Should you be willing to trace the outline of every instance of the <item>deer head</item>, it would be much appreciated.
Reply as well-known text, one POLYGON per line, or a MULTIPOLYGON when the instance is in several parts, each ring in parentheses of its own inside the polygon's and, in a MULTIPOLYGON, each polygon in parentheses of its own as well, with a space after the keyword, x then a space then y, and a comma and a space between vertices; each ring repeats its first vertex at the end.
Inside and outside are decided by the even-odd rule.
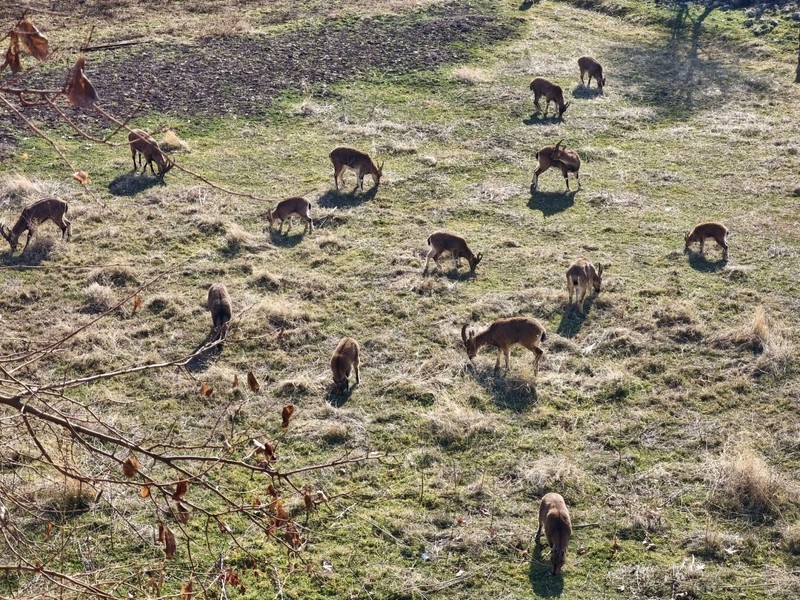
POLYGON ((466 323, 462 328, 462 339, 470 361, 476 356, 477 352, 476 344, 474 340, 475 336, 474 331, 469 331, 469 336, 467 336, 467 329, 468 325, 466 323))
POLYGON ((482 259, 483 255, 482 253, 478 253, 476 257, 475 255, 472 259, 469 260, 470 268, 471 272, 474 272, 477 266, 480 262, 482 259))
POLYGON ((13 234, 5 224, 6 223, 0 223, 0 233, 6 240, 10 244, 12 252, 16 251, 18 240, 13 238, 13 234))
POLYGON ((559 106, 559 119, 571 104, 571 101, 565 103, 561 106, 559 106))

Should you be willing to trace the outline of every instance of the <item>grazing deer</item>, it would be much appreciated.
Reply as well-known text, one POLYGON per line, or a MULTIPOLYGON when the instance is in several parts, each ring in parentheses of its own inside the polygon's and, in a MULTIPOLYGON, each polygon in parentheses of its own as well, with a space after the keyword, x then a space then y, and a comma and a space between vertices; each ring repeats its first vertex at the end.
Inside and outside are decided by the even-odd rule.
POLYGON ((532 183, 533 191, 538 191, 538 179, 539 175, 546 171, 551 167, 555 167, 560 169, 564 178, 567 191, 570 191, 568 180, 568 174, 573 173, 580 189, 579 171, 581 163, 580 157, 576 152, 564 149, 562 145, 563 139, 554 146, 545 146, 536 153, 538 164, 535 170, 532 183))
POLYGON ((534 374, 538 373, 539 362, 543 354, 539 344, 546 339, 546 332, 544 327, 537 319, 529 317, 512 317, 497 320, 485 330, 477 335, 472 331, 467 332, 467 323, 462 328, 462 339, 470 361, 474 359, 479 349, 484 346, 493 346, 498 348, 498 353, 494 371, 499 372, 501 354, 505 356, 506 371, 509 371, 509 357, 511 345, 520 344, 534 353, 534 374))
POLYGON ((156 175, 152 164, 155 160, 159 170, 158 177, 163 180, 166 173, 173 167, 174 163, 160 148, 156 140, 144 131, 139 129, 132 129, 128 136, 135 172, 138 168, 137 161, 137 156, 142 167, 141 171, 143 174, 149 164, 152 174, 156 175))
POLYGON ((352 338, 348 337, 344 337, 339 343, 333 353, 331 360, 331 367, 334 383, 334 387, 339 391, 347 392, 349 388, 349 377, 353 367, 355 371, 356 384, 360 384, 359 367, 360 363, 359 356, 359 344, 352 338))
POLYGON ((602 65, 593 58, 588 56, 583 56, 578 59, 578 63, 580 70, 580 74, 581 84, 590 87, 592 78, 595 79, 599 93, 603 94, 603 88, 607 82, 603 74, 603 70, 602 65), (588 85, 584 83, 584 75, 588 73, 588 85))
MULTIPOLYGON (((211 313, 212 321, 212 335, 215 336, 213 341, 224 340, 227 334, 230 320, 232 315, 232 305, 230 296, 224 283, 214 283, 208 290, 207 307, 211 313)), ((223 347, 221 341, 219 345, 220 351, 223 347)))
POLYGON ((704 251, 704 243, 706 239, 713 238, 718 246, 723 250, 723 260, 728 260, 728 245, 727 240, 728 230, 724 225, 714 222, 705 222, 695 226, 691 232, 685 234, 685 246, 684 253, 690 252, 690 245, 699 241, 699 253, 702 255, 704 251))
POLYGON ((337 191, 339 188, 339 180, 341 175, 342 186, 344 182, 343 170, 347 169, 355 172, 357 179, 357 187, 363 192, 363 180, 365 175, 371 175, 373 179, 375 188, 378 187, 382 174, 383 162, 378 165, 373 161, 369 155, 356 149, 348 147, 338 147, 329 154, 334 167, 334 179, 337 191))
POLYGON ((71 237, 71 223, 66 217, 69 208, 67 202, 58 198, 46 198, 35 202, 24 208, 19 218, 10 230, 4 223, 0 223, 0 234, 10 243, 11 253, 16 251, 20 236, 27 231, 26 242, 22 252, 26 250, 38 225, 48 220, 52 220, 62 231, 62 238, 68 241, 71 237))
POLYGON ((558 574, 564 566, 567 548, 572 532, 571 518, 563 497, 557 493, 551 492, 544 495, 541 501, 539 511, 539 524, 536 536, 536 545, 541 546, 540 540, 542 531, 544 530, 548 544, 551 548, 552 575, 558 574))
POLYGON ((574 295, 574 304, 578 309, 581 314, 584 314, 585 297, 586 297, 589 287, 593 287, 596 293, 601 292, 602 277, 604 270, 604 265, 598 264, 597 268, 585 258, 580 258, 573 262, 566 273, 568 297, 571 306, 573 303, 573 293, 574 295))
POLYGON ((461 257, 465 258, 469 262, 470 272, 474 273, 477 266, 482 259, 482 253, 475 255, 468 247, 465 239, 456 235, 446 232, 439 231, 432 234, 427 238, 427 242, 430 247, 427 256, 423 275, 427 273, 430 259, 432 258, 441 271, 441 266, 438 259, 444 252, 449 251, 453 258, 456 271, 459 267, 461 257))
POLYGON ((560 86, 552 83, 546 79, 541 77, 537 77, 531 82, 530 87, 534 95, 534 103, 537 109, 537 112, 541 111, 539 100, 542 95, 546 100, 546 105, 544 115, 546 117, 550 102, 554 101, 558 108, 558 118, 560 119, 571 103, 569 102, 564 102, 563 90, 560 86))
POLYGON ((310 211, 311 211, 311 202, 302 197, 292 197, 279 202, 274 210, 268 212, 267 217, 271 231, 275 221, 280 219, 279 232, 280 235, 284 222, 288 220, 288 227, 286 231, 287 236, 292 224, 292 217, 296 214, 305 221, 304 234, 307 229, 311 233, 314 229, 310 211))

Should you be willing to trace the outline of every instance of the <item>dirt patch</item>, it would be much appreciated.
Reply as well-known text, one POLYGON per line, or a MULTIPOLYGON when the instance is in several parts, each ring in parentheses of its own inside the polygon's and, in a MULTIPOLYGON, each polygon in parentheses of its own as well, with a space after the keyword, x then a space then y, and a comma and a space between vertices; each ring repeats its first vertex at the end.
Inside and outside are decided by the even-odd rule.
POLYGON ((272 101, 283 92, 310 85, 329 84, 374 73, 386 76, 433 68, 442 64, 467 58, 469 46, 489 44, 510 37, 518 25, 488 12, 489 8, 453 2, 399 15, 386 15, 363 18, 348 17, 273 35, 234 35, 210 38, 182 47, 159 44, 132 49, 123 57, 112 56, 102 63, 92 62, 88 70, 104 104, 122 113, 151 88, 150 103, 155 110, 182 115, 218 115, 234 113, 250 116, 263 116, 272 101))

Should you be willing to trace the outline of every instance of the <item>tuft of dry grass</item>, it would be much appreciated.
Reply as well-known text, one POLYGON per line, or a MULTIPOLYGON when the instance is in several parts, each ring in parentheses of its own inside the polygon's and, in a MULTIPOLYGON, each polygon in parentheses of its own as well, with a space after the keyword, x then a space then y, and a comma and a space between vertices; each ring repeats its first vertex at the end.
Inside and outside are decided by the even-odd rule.
POLYGON ((555 491, 561 494, 569 501, 573 501, 584 493, 587 476, 583 469, 568 458, 562 455, 545 455, 534 461, 522 474, 522 479, 531 495, 538 498, 551 491, 555 491))
POLYGON ((755 362, 754 371, 756 375, 785 375, 790 372, 794 363, 794 344, 782 334, 779 328, 766 313, 763 306, 757 306, 750 322, 721 333, 714 337, 714 343, 719 346, 733 346, 756 353, 758 357, 755 362))
POLYGON ((467 66, 463 66, 454 70, 452 76, 454 81, 467 85, 477 85, 490 83, 492 81, 492 77, 485 70, 467 66))
POLYGON ((226 240, 228 251, 232 253, 236 253, 242 250, 254 251, 263 247, 263 240, 257 236, 251 233, 235 223, 232 222, 226 225, 226 240))
POLYGON ((19 173, 3 177, 0 181, 0 207, 7 206, 13 208, 21 208, 34 201, 49 196, 64 196, 68 191, 67 185, 58 181, 31 179, 19 173))
POLYGON ((782 535, 782 544, 786 551, 796 556, 800 555, 800 524, 796 524, 787 526, 782 535))
POLYGON ((187 142, 178 137, 178 135, 172 130, 168 128, 162 140, 159 144, 162 150, 169 152, 181 151, 186 152, 190 150, 187 142))
POLYGON ((98 313, 104 312, 113 306, 116 301, 114 293, 112 289, 95 281, 88 286, 86 290, 86 294, 85 307, 89 312, 98 313))
POLYGON ((791 497, 794 485, 769 465, 753 448, 746 444, 739 444, 725 450, 719 458, 709 461, 706 478, 709 488, 709 501, 713 507, 726 513, 753 519, 769 519, 779 516, 791 497))

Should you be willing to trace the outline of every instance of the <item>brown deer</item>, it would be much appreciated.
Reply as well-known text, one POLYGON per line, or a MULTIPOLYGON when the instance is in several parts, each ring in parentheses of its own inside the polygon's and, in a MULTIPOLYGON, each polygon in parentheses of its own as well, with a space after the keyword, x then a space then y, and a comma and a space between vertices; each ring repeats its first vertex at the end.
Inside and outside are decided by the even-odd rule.
POLYGON ((337 346, 331 358, 331 367, 334 383, 335 390, 346 392, 349 388, 349 377, 352 369, 355 369, 356 384, 360 384, 359 368, 360 364, 359 355, 359 344, 353 338, 347 337, 343 337, 337 346))
POLYGON ((474 359, 479 349, 484 346, 493 346, 498 348, 498 353, 494 371, 499 372, 501 355, 505 356, 506 371, 509 371, 509 355, 511 346, 518 344, 528 349, 534 353, 534 373, 538 375, 538 366, 543 353, 539 344, 546 339, 546 332, 544 326, 537 319, 529 317, 512 317, 497 320, 485 330, 477 335, 472 331, 467 332, 467 323, 462 328, 462 339, 470 361, 474 359))
POLYGON ((704 243, 706 239, 713 238, 718 246, 723 250, 723 260, 728 260, 728 244, 727 240, 728 230, 724 225, 714 222, 705 222, 695 226, 692 231, 685 234, 685 246, 684 253, 690 252, 690 245, 699 241, 699 253, 702 255, 704 251, 704 243))
POLYGON ((363 180, 365 175, 371 175, 376 189, 378 186, 382 175, 383 161, 378 166, 369 155, 356 149, 348 147, 338 147, 330 153, 330 158, 334 167, 334 179, 337 191, 339 188, 339 180, 341 175, 342 186, 344 183, 344 176, 343 171, 347 169, 355 172, 357 179, 357 187, 363 192, 363 180))
POLYGON ((578 59, 578 63, 580 71, 581 84, 590 87, 592 78, 595 79, 599 93, 602 94, 606 81, 605 77, 603 75, 603 70, 602 65, 593 58, 588 56, 583 56, 578 59), (584 83, 584 75, 588 73, 588 85, 584 83))
MULTIPOLYGON (((215 336, 213 341, 224 340, 227 334, 230 320, 232 315, 232 305, 230 296, 224 283, 219 282, 214 284, 209 288, 207 302, 207 308, 211 312, 212 322, 212 335, 215 336)), ((224 347, 221 341, 219 345, 220 350, 224 347)))
POLYGON ((544 115, 546 117, 550 102, 554 102, 558 108, 558 118, 560 119, 571 103, 569 102, 564 103, 563 89, 558 85, 554 84, 546 79, 541 77, 537 77, 531 82, 530 87, 534 95, 534 103, 537 109, 537 112, 541 111, 539 100, 542 95, 546 100, 546 105, 544 115))
POLYGON ((19 218, 10 230, 4 223, 0 223, 0 234, 10 243, 11 253, 16 251, 20 236, 27 231, 26 242, 22 252, 26 250, 38 225, 48 220, 52 220, 62 231, 62 238, 68 241, 71 237, 71 223, 66 217, 69 208, 67 202, 58 198, 46 198, 35 202, 24 208, 19 218))
POLYGON ((439 256, 445 252, 449 251, 453 258, 456 270, 458 270, 462 256, 468 261, 471 273, 475 272, 476 267, 482 259, 482 253, 475 255, 469 248, 464 238, 447 232, 440 232, 432 233, 427 239, 427 242, 430 247, 427 256, 423 275, 427 273, 430 259, 432 258, 441 271, 441 265, 439 262, 439 256))
POLYGON ((581 163, 579 155, 575 151, 567 150, 562 146, 563 138, 554 146, 545 146, 536 153, 538 164, 534 174, 532 183, 533 191, 538 191, 538 176, 552 167, 559 168, 564 178, 567 191, 570 191, 568 179, 568 174, 573 173, 580 189, 579 171, 581 163))
POLYGON ((597 268, 585 258, 580 258, 573 262, 566 273, 568 297, 571 306, 573 303, 573 293, 574 295, 574 304, 578 309, 581 314, 584 314, 585 297, 586 297, 589 287, 593 287, 596 293, 601 292, 602 277, 604 270, 604 265, 598 264, 597 268))
POLYGON ((154 160, 158 166, 159 171, 158 175, 159 179, 163 179, 167 172, 173 167, 174 163, 160 148, 156 140, 144 131, 139 129, 132 129, 129 133, 128 138, 134 165, 134 171, 138 169, 137 160, 137 156, 142 167, 141 171, 143 174, 149 164, 152 174, 156 175, 152 164, 154 160))
POLYGON ((541 501, 539 511, 539 524, 536 536, 536 545, 541 546, 540 540, 543 529, 548 543, 551 548, 552 575, 558 574, 564 566, 567 548, 572 532, 571 518, 563 497, 557 493, 551 492, 544 495, 541 501))
POLYGON ((275 221, 279 219, 280 223, 278 232, 280 235, 284 222, 288 220, 288 227, 285 234, 287 235, 292 226, 292 217, 296 214, 305 221, 304 234, 307 229, 311 233, 314 229, 310 211, 311 211, 311 202, 302 197, 292 197, 279 202, 274 210, 268 212, 267 217, 271 230, 275 221))

